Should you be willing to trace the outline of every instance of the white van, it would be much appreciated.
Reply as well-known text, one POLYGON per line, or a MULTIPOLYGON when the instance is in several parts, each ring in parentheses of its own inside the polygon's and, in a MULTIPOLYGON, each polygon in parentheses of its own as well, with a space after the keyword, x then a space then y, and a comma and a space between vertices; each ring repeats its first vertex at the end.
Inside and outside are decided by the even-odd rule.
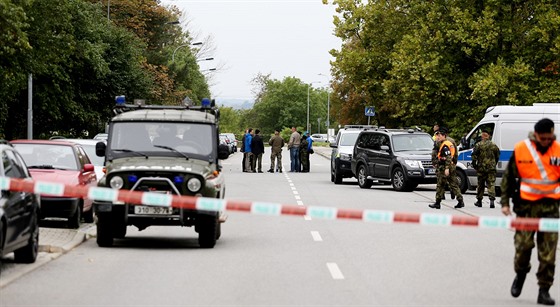
POLYGON ((472 149, 475 143, 480 140, 481 130, 486 127, 491 131, 492 137, 492 141, 497 144, 500 150, 500 158, 497 165, 496 186, 498 191, 503 173, 511 156, 516 143, 528 137, 529 132, 533 131, 535 123, 545 117, 554 120, 556 131, 560 131, 560 103, 536 103, 531 106, 517 106, 505 105, 489 107, 484 117, 461 141, 457 167, 457 175, 459 179, 460 188, 463 193, 468 189, 473 190, 477 188, 477 179, 476 172, 472 167, 472 149))

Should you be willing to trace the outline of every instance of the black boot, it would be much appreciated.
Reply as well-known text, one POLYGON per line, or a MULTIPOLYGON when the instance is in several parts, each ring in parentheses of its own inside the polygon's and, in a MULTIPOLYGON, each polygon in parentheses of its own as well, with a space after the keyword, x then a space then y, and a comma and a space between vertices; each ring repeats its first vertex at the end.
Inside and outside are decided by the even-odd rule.
POLYGON ((459 208, 463 208, 465 206, 463 200, 458 200, 458 202, 456 206, 454 208, 458 209, 459 208))
POLYGON ((480 199, 478 200, 476 200, 478 201, 473 204, 478 207, 482 207, 482 203, 480 199))
POLYGON ((454 195, 453 191, 450 191, 452 201, 454 198, 455 200, 455 193, 454 195))
POLYGON ((439 200, 435 200, 437 201, 433 204, 430 204, 429 207, 435 209, 440 209, 441 207, 440 203, 441 201, 439 200))
POLYGON ((442 200, 445 200, 446 199, 445 194, 445 192, 442 197, 442 200))
MULTIPOLYGON (((519 297, 519 296, 521 293, 526 276, 526 273, 518 273, 515 278, 511 287, 511 295, 514 297, 519 297)), ((540 293, 539 295, 539 300, 540 298, 540 293)))
POLYGON ((549 289, 544 288, 540 288, 537 302, 538 304, 549 305, 555 305, 555 300, 551 298, 550 294, 549 293, 549 289))
POLYGON ((490 200, 490 208, 495 208, 494 200, 490 200))

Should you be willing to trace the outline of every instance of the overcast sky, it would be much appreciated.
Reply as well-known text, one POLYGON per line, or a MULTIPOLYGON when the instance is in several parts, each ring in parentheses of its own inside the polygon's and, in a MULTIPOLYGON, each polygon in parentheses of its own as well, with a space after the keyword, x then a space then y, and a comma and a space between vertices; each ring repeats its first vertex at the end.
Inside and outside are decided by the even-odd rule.
POLYGON ((213 76, 210 80, 212 96, 219 101, 233 99, 253 99, 251 80, 259 73, 270 74, 272 78, 280 80, 288 76, 296 77, 307 83, 320 81, 326 86, 330 77, 330 66, 329 62, 333 59, 328 52, 332 49, 340 49, 340 40, 333 35, 334 26, 332 22, 335 9, 333 5, 324 5, 320 0, 161 0, 162 5, 174 5, 180 8, 186 18, 188 30, 197 34, 200 40, 211 35, 215 49, 212 55, 216 60, 198 62, 202 70, 218 67, 218 71, 206 73, 213 76))

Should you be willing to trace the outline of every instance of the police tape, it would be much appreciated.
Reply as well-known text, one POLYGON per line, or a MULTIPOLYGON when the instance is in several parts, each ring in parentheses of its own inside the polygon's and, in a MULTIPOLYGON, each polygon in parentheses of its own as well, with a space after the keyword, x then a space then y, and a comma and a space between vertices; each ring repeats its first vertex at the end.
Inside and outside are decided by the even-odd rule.
POLYGON ((560 219, 550 218, 520 218, 483 216, 479 217, 471 216, 456 216, 449 214, 423 213, 406 213, 382 210, 375 210, 339 209, 334 207, 304 206, 286 205, 268 202, 251 202, 177 195, 125 190, 117 190, 109 188, 65 185, 58 183, 25 180, 5 177, 0 177, 0 189, 23 192, 28 192, 50 196, 88 198, 96 201, 119 202, 135 205, 141 205, 215 211, 236 211, 247 212, 252 214, 277 216, 286 215, 307 216, 313 219, 324 219, 328 220, 345 219, 388 224, 393 223, 415 223, 423 225, 442 226, 470 226, 491 229, 512 229, 528 231, 555 232, 560 232, 560 219))

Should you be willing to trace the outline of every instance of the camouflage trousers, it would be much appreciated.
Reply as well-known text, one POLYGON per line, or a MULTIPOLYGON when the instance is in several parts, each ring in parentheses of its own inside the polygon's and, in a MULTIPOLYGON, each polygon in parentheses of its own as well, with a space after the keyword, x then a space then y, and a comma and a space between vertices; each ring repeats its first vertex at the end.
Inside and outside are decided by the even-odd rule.
POLYGON ((436 201, 440 201, 443 199, 445 192, 445 188, 447 184, 450 190, 456 197, 458 201, 462 201, 463 199, 458 183, 455 167, 450 168, 449 172, 449 176, 446 177, 444 173, 445 171, 445 166, 438 166, 436 174, 437 176, 436 200, 436 201))
POLYGON ((282 151, 280 151, 276 153, 273 150, 271 153, 270 159, 271 157, 271 165, 270 170, 275 171, 276 171, 275 166, 275 161, 277 161, 277 165, 278 171, 282 172, 282 151))
MULTIPOLYGON (((554 281, 556 253, 559 235, 558 232, 536 232, 537 251, 539 262, 539 266, 536 274, 539 287, 550 288, 554 281)), ((516 231, 514 237, 515 254, 514 261, 514 269, 516 273, 528 273, 531 268, 530 262, 532 249, 535 247, 535 231, 516 231)), ((545 203, 535 203, 518 205, 514 205, 514 210, 518 217, 535 218, 559 218, 559 201, 545 203)))
POLYGON ((477 179, 478 183, 477 188, 477 194, 476 198, 481 201, 483 198, 485 187, 487 187, 488 191, 488 195, 490 200, 495 200, 495 189, 496 173, 494 172, 477 172, 477 179))
POLYGON ((302 172, 309 172, 310 170, 310 166, 309 153, 305 151, 300 151, 300 155, 301 169, 302 172))

